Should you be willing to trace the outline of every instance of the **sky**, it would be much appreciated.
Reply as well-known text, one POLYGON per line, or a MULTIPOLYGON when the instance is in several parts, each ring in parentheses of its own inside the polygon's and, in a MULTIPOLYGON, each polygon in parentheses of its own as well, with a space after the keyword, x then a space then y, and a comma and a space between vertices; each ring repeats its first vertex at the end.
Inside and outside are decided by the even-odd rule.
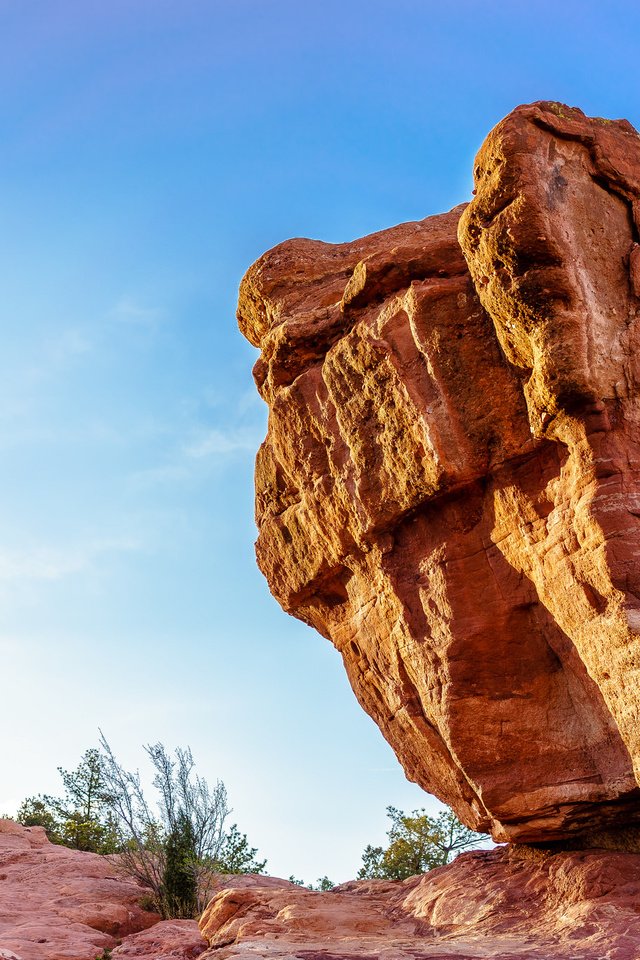
POLYGON ((447 209, 470 198, 473 157, 490 128, 519 103, 550 98, 640 126, 640 6, 630 2, 419 2, 415 0, 270 0, 0 0, 0 650, 3 732, 0 744, 0 813, 13 813, 26 795, 61 790, 57 766, 73 770, 102 729, 122 764, 147 776, 143 743, 191 747, 201 776, 226 783, 235 820, 276 876, 343 881, 355 876, 365 844, 385 842, 386 806, 437 812, 439 803, 406 780, 399 763, 350 690, 340 659, 328 642, 279 610, 254 562, 253 458, 266 429, 266 412, 250 377, 257 352, 238 334, 235 319, 237 288, 244 271, 266 249, 291 236, 338 242, 447 209))

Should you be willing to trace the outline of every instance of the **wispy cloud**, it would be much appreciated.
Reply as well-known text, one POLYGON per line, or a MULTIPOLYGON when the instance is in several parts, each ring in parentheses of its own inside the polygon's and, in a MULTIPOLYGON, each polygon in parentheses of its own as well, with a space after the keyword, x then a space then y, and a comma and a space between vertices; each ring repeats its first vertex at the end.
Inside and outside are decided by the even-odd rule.
POLYGON ((88 327, 69 327, 61 333, 59 337, 50 344, 49 351, 49 361, 57 366, 62 366, 75 359, 92 351, 93 347, 93 338, 88 327))
POLYGON ((24 365, 14 368, 8 376, 12 391, 24 397, 25 391, 28 397, 33 389, 68 371, 79 359, 88 355, 94 350, 94 331, 87 325, 85 326, 70 326, 41 342, 37 351, 35 360, 24 365))
POLYGON ((12 657, 18 654, 22 650, 24 645, 19 638, 9 635, 0 635, 0 655, 4 658, 12 657))
POLYGON ((130 483, 134 489, 144 489, 158 485, 165 486, 176 483, 191 483, 208 474, 210 468, 219 464, 236 454, 253 456, 263 438, 264 430, 253 427, 231 427, 227 428, 193 428, 189 433, 189 438, 174 448, 174 453, 164 463, 135 471, 130 477, 130 483))
POLYGON ((40 546, 22 550, 4 550, 0 547, 0 584, 22 580, 57 581, 88 569, 101 556, 115 552, 129 552, 141 549, 141 544, 137 541, 127 538, 105 538, 91 541, 87 543, 63 548, 40 546))
POLYGON ((224 430, 215 428, 200 432, 191 442, 185 445, 184 452, 188 458, 199 460, 205 458, 221 456, 236 452, 255 452, 260 442, 258 431, 254 428, 239 427, 224 430))
POLYGON ((165 314, 163 310, 142 305, 133 298, 128 296, 123 296, 109 312, 109 318, 116 322, 140 327, 155 328, 164 318, 165 314))
POLYGON ((158 485, 165 485, 189 479, 190 472, 185 465, 179 464, 166 464, 160 466, 139 470, 131 474, 129 480, 133 488, 141 490, 158 485))
POLYGON ((239 395, 237 410, 240 416, 258 413, 262 419, 266 421, 267 411, 266 405, 253 385, 239 395))

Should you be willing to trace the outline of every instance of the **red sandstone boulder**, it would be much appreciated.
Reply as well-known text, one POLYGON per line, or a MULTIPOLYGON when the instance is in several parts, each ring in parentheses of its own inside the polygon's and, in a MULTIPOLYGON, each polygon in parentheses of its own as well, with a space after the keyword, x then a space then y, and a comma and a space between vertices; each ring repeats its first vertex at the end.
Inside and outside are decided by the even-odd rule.
MULTIPOLYGON (((640 291, 638 280, 640 225, 640 136, 627 122, 585 118, 581 111, 558 104, 536 104, 516 110, 490 133, 475 163, 476 197, 461 217, 459 235, 481 302, 491 316, 504 354, 522 379, 532 435, 558 450, 560 466, 555 475, 526 490, 518 481, 495 493, 495 537, 507 562, 530 582, 564 637, 570 657, 586 671, 598 693, 598 707, 609 715, 617 748, 603 751, 599 773, 610 794, 623 790, 630 771, 640 780, 640 291)), ((568 662, 562 650, 556 650, 562 662, 568 662)))
POLYGON ((129 936, 112 951, 110 960, 193 960, 201 955, 206 949, 208 945, 201 936, 196 920, 163 920, 150 928, 129 936))
POLYGON ((139 902, 147 891, 136 883, 121 876, 108 858, 67 848, 48 842, 43 827, 26 828, 10 820, 0 820, 0 955, 13 953, 21 960, 93 960, 107 948, 113 948, 120 939, 157 923, 160 916, 142 909, 139 902))
POLYGON ((409 777, 450 804, 467 824, 501 839, 537 841, 608 829, 640 820, 640 539, 640 470, 638 381, 640 138, 627 123, 595 120, 555 103, 519 108, 491 133, 476 162, 476 197, 469 206, 341 245, 293 239, 265 254, 248 272, 241 285, 238 316, 242 332, 262 351, 254 372, 258 388, 270 407, 268 435, 258 454, 256 473, 257 558, 272 591, 284 609, 319 629, 341 652, 354 692, 395 750, 409 777))
POLYGON ((543 854, 516 847, 462 854, 453 864, 403 882, 367 881, 347 883, 328 893, 312 892, 282 881, 265 883, 266 878, 256 877, 238 888, 233 886, 234 878, 228 878, 228 887, 214 896, 199 925, 213 948, 202 957, 221 960, 394 960, 480 960, 636 960, 640 954, 640 855, 600 852, 543 854))

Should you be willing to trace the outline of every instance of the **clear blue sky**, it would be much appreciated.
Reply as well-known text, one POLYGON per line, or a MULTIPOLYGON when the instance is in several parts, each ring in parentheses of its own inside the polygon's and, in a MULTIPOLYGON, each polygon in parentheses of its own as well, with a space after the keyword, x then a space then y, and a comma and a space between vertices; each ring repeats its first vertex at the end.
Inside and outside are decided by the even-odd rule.
POLYGON ((191 744, 202 775, 226 781, 237 821, 277 874, 345 880, 355 875, 364 844, 384 840, 386 805, 435 808, 434 802, 409 783, 373 723, 358 709, 331 645, 279 611, 254 565, 252 490, 253 457, 267 420, 250 378, 255 352, 236 331, 234 315, 238 280, 254 258, 279 241, 298 234, 337 242, 449 208, 470 196, 472 158, 489 128, 518 103, 551 98, 640 125, 640 8, 634 2, 481 2, 224 0, 0 0, 0 450, 0 646, 4 735, 0 744, 0 811, 12 812, 26 794, 58 790, 57 766, 74 767, 101 727, 126 765, 143 767, 142 744, 160 739, 168 746, 191 744))

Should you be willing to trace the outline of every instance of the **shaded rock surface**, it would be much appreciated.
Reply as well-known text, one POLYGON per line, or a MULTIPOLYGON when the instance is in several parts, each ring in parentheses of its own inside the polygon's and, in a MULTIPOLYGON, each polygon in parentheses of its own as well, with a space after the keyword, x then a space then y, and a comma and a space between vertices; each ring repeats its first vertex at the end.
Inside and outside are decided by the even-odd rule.
POLYGON ((257 559, 282 608, 315 627, 340 650, 354 692, 392 746, 409 777, 453 807, 463 821, 501 840, 542 841, 616 829, 640 821, 640 488, 638 328, 640 317, 640 137, 627 122, 592 119, 559 104, 542 103, 518 108, 491 132, 475 163, 476 193, 471 205, 340 245, 292 239, 269 251, 250 268, 241 285, 238 314, 241 330, 262 351, 254 371, 258 388, 269 405, 269 430, 256 464, 257 559))
POLYGON ((129 936, 112 951, 110 960, 161 960, 194 960, 201 955, 208 945, 201 936, 196 920, 163 920, 150 928, 129 936))
POLYGON ((640 855, 598 851, 549 854, 515 848, 462 854, 453 864, 403 882, 365 881, 347 883, 328 893, 311 892, 285 882, 256 877, 238 886, 230 884, 213 899, 201 921, 201 930, 213 948, 203 955, 210 960, 357 960, 471 960, 479 957, 506 960, 638 960, 640 940, 640 855))

